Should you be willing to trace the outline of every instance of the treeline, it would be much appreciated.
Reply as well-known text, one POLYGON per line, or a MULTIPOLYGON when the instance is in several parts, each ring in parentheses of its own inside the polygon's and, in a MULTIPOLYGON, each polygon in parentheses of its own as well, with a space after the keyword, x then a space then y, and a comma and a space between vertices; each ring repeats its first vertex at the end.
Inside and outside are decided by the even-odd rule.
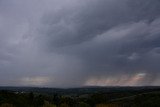
POLYGON ((51 95, 38 93, 29 92, 29 93, 24 92, 4 91, 0 91, 0 107, 160 107, 160 92, 158 91, 154 92, 142 93, 131 93, 123 92, 125 93, 120 92, 112 93, 94 93, 90 94, 74 95, 63 95, 55 94, 51 95))

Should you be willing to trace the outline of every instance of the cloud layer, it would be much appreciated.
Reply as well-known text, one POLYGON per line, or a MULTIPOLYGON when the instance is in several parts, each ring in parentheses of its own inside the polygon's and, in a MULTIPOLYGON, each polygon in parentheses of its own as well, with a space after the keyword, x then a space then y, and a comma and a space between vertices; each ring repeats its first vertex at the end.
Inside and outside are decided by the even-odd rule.
POLYGON ((79 1, 77 0, 33 0, 16 0, 12 1, 4 0, 0 0, 0 85, 27 86, 38 86, 61 87, 74 87, 88 85, 112 86, 117 85, 160 85, 160 75, 159 71, 160 55, 160 0, 111 0, 83 0, 79 1))

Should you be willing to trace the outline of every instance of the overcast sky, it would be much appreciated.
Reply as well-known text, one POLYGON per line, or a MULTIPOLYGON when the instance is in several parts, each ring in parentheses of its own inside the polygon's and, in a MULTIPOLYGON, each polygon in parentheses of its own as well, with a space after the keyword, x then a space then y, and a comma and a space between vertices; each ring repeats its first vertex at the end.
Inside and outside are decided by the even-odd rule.
POLYGON ((0 0, 0 86, 29 86, 52 87, 69 87, 92 86, 123 86, 160 85, 160 0, 0 0))

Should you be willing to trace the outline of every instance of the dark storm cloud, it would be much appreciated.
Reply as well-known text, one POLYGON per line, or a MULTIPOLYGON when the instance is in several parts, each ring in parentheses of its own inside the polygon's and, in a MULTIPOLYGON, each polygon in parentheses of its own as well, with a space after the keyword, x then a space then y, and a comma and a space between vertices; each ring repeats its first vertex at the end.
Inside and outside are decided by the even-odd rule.
POLYGON ((79 5, 76 7, 73 6, 69 8, 64 8, 60 9, 57 13, 50 14, 45 16, 44 23, 48 25, 44 25, 44 29, 47 28, 47 36, 49 36, 51 40, 53 46, 64 46, 72 44, 77 44, 86 41, 91 38, 98 35, 115 26, 122 24, 143 20, 151 21, 155 19, 155 18, 159 16, 159 1, 151 1, 149 0, 145 2, 141 0, 142 1, 133 1, 135 2, 128 0, 107 0, 97 1, 95 0, 91 2, 88 1, 85 5, 81 3, 83 5, 79 5))
POLYGON ((160 49, 160 2, 159 0, 100 0, 81 0, 83 1, 73 0, 59 1, 55 0, 39 1, 35 0, 34 2, 30 1, 24 1, 16 0, 16 2, 9 2, 2 0, 1 3, 7 6, 0 5, 1 10, 0 19, 2 26, 0 26, 0 39, 1 43, 0 60, 1 65, 0 68, 2 77, 7 76, 11 78, 8 81, 1 77, 2 85, 14 85, 18 83, 17 85, 31 85, 59 87, 81 86, 86 85, 159 85, 160 83, 159 77, 160 49))

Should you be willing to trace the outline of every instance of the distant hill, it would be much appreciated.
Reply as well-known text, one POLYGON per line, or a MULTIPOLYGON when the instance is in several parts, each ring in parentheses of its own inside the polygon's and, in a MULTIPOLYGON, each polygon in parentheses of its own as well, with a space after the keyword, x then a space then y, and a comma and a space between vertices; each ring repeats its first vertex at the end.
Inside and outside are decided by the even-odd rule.
POLYGON ((48 94, 52 94, 56 93, 61 94, 84 94, 95 93, 99 92, 103 93, 118 92, 130 92, 134 91, 135 93, 135 91, 139 92, 144 91, 142 92, 147 91, 147 92, 149 91, 153 91, 160 90, 160 86, 145 86, 129 87, 131 86, 125 87, 118 86, 112 87, 114 86, 110 87, 105 87, 93 86, 89 86, 77 88, 52 88, 40 87, 42 88, 38 87, 15 87, 9 86, 11 87, 7 86, 2 86, 1 85, 0 90, 6 90, 18 92, 34 92, 48 94))

